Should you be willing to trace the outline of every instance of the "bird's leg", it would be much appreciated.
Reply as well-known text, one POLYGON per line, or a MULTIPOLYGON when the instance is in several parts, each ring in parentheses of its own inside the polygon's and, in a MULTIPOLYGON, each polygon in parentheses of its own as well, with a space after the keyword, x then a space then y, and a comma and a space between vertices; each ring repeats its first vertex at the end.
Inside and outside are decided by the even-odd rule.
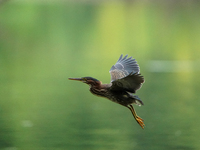
POLYGON ((128 105, 127 107, 129 108, 133 115, 135 119, 142 128, 144 129, 145 124, 143 123, 143 119, 138 116, 137 115, 135 110, 132 105, 128 105))

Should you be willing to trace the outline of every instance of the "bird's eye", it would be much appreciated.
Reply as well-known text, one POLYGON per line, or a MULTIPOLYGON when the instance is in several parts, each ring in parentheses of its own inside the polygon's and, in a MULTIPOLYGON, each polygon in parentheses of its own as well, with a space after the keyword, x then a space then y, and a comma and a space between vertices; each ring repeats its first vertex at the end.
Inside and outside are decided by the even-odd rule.
POLYGON ((87 79, 85 78, 83 78, 83 82, 86 83, 87 81, 87 79))

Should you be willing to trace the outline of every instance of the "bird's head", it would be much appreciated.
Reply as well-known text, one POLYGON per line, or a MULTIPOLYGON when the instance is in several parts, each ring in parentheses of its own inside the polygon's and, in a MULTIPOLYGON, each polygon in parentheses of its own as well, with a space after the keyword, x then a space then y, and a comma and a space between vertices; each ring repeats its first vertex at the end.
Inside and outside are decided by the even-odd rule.
POLYGON ((80 81, 94 87, 97 87, 101 85, 101 82, 98 80, 94 78, 90 77, 84 77, 80 78, 68 78, 69 80, 73 80, 80 81))

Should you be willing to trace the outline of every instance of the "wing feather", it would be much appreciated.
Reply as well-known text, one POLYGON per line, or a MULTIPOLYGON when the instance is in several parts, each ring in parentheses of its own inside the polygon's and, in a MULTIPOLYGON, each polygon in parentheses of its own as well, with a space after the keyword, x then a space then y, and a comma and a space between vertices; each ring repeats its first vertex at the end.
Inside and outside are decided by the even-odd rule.
POLYGON ((126 58, 129 56, 127 55, 126 54, 124 58, 122 53, 115 65, 112 66, 109 72, 110 72, 111 76, 111 82, 113 82, 115 80, 123 78, 127 76, 131 73, 138 73, 139 75, 140 70, 139 66, 135 60, 136 59, 132 59, 132 57, 126 58))
POLYGON ((135 74, 131 73, 129 75, 123 78, 119 79, 116 80, 112 82, 112 87, 111 85, 110 90, 115 91, 127 91, 133 93, 137 92, 135 91, 141 88, 142 84, 143 82, 144 84, 144 80, 143 76, 139 75, 141 74, 133 73, 135 74))

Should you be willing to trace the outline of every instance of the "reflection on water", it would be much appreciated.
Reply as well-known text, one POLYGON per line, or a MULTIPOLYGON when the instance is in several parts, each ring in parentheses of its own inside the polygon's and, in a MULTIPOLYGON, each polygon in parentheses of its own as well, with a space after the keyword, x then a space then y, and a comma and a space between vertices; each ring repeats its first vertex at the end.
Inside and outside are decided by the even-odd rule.
POLYGON ((121 4, 121 3, 103 5, 77 5, 73 4, 67 5, 49 5, 8 3, 1 7, 0 14, 1 23, 0 28, 0 77, 1 82, 0 87, 1 96, 0 105, 0 149, 4 150, 39 149, 88 150, 86 149, 111 150, 133 149, 142 150, 200 150, 199 137, 200 132, 199 109, 200 88, 199 81, 198 56, 199 43, 194 42, 200 38, 199 31, 199 15, 197 5, 191 3, 189 8, 185 6, 175 7, 169 11, 167 7, 160 6, 148 3, 142 3, 138 2, 121 4), (134 106, 139 116, 143 118, 146 126, 144 130, 136 123, 130 111, 126 108, 102 98, 96 97, 89 93, 87 85, 68 81, 68 77, 92 76, 108 83, 110 79, 109 70, 121 53, 134 57, 140 65, 142 74, 146 80, 142 88, 137 93, 144 103, 144 107, 134 106))
POLYGON ((174 61, 158 60, 152 60, 150 61, 149 61, 147 65, 148 65, 148 67, 149 71, 154 72, 185 72, 183 73, 187 72, 200 71, 200 68, 197 66, 200 66, 200 61, 174 61))

